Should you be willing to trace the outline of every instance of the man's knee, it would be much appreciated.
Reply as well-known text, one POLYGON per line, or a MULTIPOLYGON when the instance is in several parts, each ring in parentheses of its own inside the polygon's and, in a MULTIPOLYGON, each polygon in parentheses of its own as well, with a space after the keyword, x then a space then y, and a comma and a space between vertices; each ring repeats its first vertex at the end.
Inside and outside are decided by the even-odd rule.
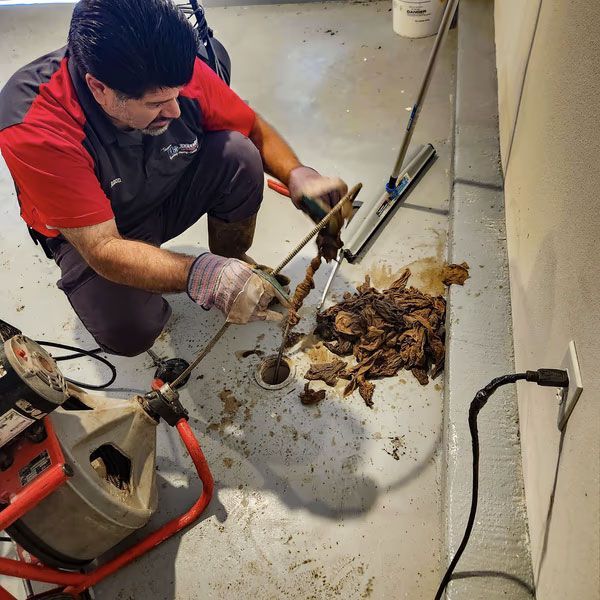
POLYGON ((244 181, 244 182, 262 190, 264 183, 264 169, 260 153, 252 141, 242 134, 236 131, 228 131, 226 141, 223 150, 223 159, 232 165, 236 172, 236 176, 244 181))
POLYGON ((257 213, 262 202, 264 183, 264 173, 262 159, 258 150, 250 139, 238 132, 232 131, 223 131, 208 133, 206 141, 212 155, 218 158, 218 163, 223 183, 218 201, 209 209, 209 215, 214 216, 226 222, 236 222, 249 218, 257 213))
POLYGON ((109 321, 94 331, 90 331, 100 347, 108 353, 131 357, 136 356, 150 349, 163 330, 171 314, 171 309, 169 305, 163 298, 159 297, 161 302, 153 302, 151 306, 134 306, 120 318, 109 321))

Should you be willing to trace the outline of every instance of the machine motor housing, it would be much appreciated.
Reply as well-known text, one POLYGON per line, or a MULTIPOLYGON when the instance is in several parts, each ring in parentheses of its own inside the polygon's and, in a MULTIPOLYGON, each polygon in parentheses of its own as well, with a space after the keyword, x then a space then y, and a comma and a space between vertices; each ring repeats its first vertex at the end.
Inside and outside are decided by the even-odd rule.
POLYGON ((52 356, 37 343, 18 332, 0 344, 0 513, 44 472, 61 460, 69 479, 4 529, 15 542, 46 565, 77 570, 108 551, 133 532, 146 524, 156 509, 157 499, 155 476, 156 464, 156 427, 159 420, 145 411, 142 397, 119 400, 90 395, 65 380, 52 356))
POLYGON ((20 334, 18 334, 0 344, 0 449, 6 446, 27 429, 40 425, 43 419, 66 401, 69 396, 66 382, 51 355, 34 341, 20 334))

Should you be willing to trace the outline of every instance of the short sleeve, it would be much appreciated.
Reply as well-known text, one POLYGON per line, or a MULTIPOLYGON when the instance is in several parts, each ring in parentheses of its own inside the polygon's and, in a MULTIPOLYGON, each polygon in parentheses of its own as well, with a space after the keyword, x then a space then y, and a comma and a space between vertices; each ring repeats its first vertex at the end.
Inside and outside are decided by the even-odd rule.
POLYGON ((54 131, 30 124, 19 124, 0 132, 0 148, 17 188, 23 218, 34 228, 70 228, 88 226, 104 222, 114 217, 110 202, 103 191, 94 171, 93 160, 81 144, 60 135, 54 131))
POLYGON ((182 96, 194 99, 199 103, 204 129, 208 131, 227 130, 237 131, 248 137, 254 125, 256 115, 254 111, 204 63, 196 58, 192 80, 181 92, 182 96))

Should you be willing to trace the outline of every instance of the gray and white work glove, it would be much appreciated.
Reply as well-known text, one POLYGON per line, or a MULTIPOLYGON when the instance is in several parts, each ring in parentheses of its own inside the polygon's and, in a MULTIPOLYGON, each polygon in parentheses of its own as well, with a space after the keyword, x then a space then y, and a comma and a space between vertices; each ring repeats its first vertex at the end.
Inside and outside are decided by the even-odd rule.
POLYGON ((192 300, 207 310, 215 306, 226 316, 227 321, 236 324, 243 324, 251 321, 266 320, 278 321, 282 319, 282 314, 268 309, 270 302, 277 293, 269 282, 255 273, 249 265, 242 261, 231 258, 226 258, 210 253, 205 253, 196 258, 189 271, 187 288, 188 294, 192 300))
MULTIPOLYGON (((288 187, 293 203, 310 217, 317 224, 339 201, 347 193, 348 189, 344 181, 339 178, 324 177, 312 168, 304 166, 299 166, 291 171, 288 182, 288 187)), ((352 212, 351 204, 349 204, 334 218, 330 221, 328 227, 320 233, 317 242, 323 256, 328 260, 336 257, 337 251, 342 245, 340 238, 340 232, 345 220, 351 216, 352 212)))

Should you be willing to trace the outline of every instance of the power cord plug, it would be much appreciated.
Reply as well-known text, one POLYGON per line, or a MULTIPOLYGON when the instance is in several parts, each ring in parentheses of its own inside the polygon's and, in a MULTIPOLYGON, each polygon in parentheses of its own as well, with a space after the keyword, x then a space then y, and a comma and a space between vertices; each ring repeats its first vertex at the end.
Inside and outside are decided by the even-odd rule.
POLYGON ((567 388, 569 385, 569 377, 567 371, 558 369, 539 369, 536 371, 526 371, 526 381, 533 382, 540 386, 567 388))
POLYGON ((475 520, 478 498, 479 476, 479 442, 477 422, 477 417, 480 411, 485 405, 490 397, 499 387, 522 380, 535 383, 539 386, 565 388, 569 386, 568 372, 564 370, 543 368, 523 373, 509 374, 498 377, 489 382, 486 386, 477 392, 470 405, 468 421, 472 440, 473 462, 471 507, 464 535, 454 557, 447 569, 435 596, 435 600, 441 600, 443 592, 450 581, 455 568, 463 553, 469 540, 475 520))

